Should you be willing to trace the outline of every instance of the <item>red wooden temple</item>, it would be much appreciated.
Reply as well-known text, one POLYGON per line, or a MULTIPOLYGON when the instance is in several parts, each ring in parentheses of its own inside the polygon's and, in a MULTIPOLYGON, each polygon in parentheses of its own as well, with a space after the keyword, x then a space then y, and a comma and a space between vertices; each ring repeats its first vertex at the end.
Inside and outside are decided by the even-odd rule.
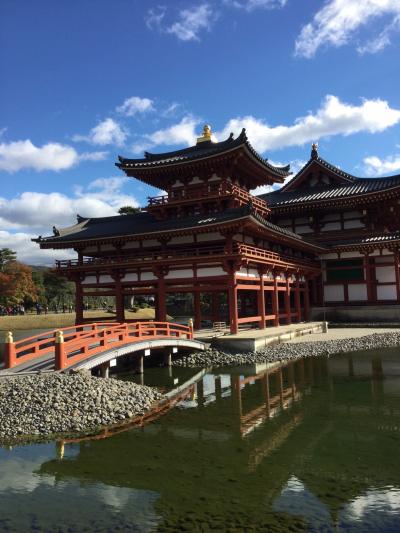
POLYGON ((278 190, 257 197, 250 192, 260 186, 281 184, 290 173, 290 167, 276 167, 260 156, 249 143, 245 130, 236 138, 232 135, 225 141, 213 143, 210 127, 206 126, 195 146, 162 154, 146 153, 143 159, 120 158, 116 165, 129 176, 164 191, 163 195, 149 198, 148 207, 137 214, 99 218, 78 218, 77 225, 55 231, 55 236, 35 239, 42 248, 73 249, 77 254, 76 260, 56 262, 57 270, 76 283, 76 323, 82 323, 84 296, 115 296, 117 322, 124 322, 124 298, 133 295, 154 295, 157 321, 165 321, 167 317, 167 297, 176 294, 192 294, 194 326, 198 330, 206 320, 213 322, 229 322, 231 332, 236 333, 241 325, 263 328, 321 317, 321 309, 327 307, 335 311, 372 310, 375 321, 399 303, 400 292, 399 271, 399 249, 400 175, 386 178, 359 178, 349 174, 320 158, 315 144, 308 162, 294 177, 278 190), (207 310, 202 309, 205 294, 209 303, 207 310))

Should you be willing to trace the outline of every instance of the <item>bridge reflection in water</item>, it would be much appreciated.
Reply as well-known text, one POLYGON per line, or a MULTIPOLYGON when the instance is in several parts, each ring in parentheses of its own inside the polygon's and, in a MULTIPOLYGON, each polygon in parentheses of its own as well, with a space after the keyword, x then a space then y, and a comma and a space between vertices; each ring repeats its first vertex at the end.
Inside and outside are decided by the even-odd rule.
POLYGON ((400 461, 398 452, 400 441, 400 363, 398 352, 387 350, 381 355, 368 353, 330 358, 309 358, 253 374, 251 369, 207 374, 179 407, 153 423, 101 441, 92 441, 66 446, 64 459, 46 460, 37 471, 40 476, 52 476, 57 484, 78 480, 82 486, 100 484, 152 493, 159 531, 201 531, 211 527, 220 532, 226 529, 268 531, 331 531, 349 528, 353 531, 396 531, 400 518, 400 461))

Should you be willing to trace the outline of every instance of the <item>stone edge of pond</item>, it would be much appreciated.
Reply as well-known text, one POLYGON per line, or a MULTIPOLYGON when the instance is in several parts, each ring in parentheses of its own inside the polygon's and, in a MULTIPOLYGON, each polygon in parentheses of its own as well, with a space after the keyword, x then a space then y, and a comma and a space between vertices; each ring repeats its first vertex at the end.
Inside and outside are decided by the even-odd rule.
POLYGON ((174 360, 172 364, 178 367, 199 367, 210 366, 214 368, 238 366, 249 364, 256 364, 289 361, 304 357, 328 356, 382 348, 391 348, 400 346, 400 332, 375 333, 359 337, 353 337, 342 339, 314 341, 297 343, 283 343, 254 352, 240 352, 236 353, 209 348, 203 352, 193 352, 179 359, 174 360))
POLYGON ((57 440, 72 440, 86 437, 101 438, 102 431, 113 433, 138 424, 165 403, 165 396, 155 388, 118 380, 93 377, 87 372, 40 374, 29 376, 0 378, 0 399, 2 406, 0 413, 0 447, 47 442, 57 440))

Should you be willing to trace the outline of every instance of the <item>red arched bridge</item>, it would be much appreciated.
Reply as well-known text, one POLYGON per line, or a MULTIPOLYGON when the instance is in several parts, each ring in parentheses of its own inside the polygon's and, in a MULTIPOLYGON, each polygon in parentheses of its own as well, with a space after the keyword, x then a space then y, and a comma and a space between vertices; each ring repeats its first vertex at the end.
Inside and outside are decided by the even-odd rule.
POLYGON ((139 352, 149 355, 149 350, 165 348, 175 352, 179 347, 189 349, 204 350, 205 345, 193 339, 193 327, 174 323, 149 321, 147 322, 123 323, 119 324, 99 323, 80 325, 46 332, 14 342, 11 332, 6 335, 4 346, 4 366, 1 374, 28 372, 34 372, 46 370, 60 371, 68 369, 89 369, 101 366, 107 366, 113 360, 124 355, 139 352))

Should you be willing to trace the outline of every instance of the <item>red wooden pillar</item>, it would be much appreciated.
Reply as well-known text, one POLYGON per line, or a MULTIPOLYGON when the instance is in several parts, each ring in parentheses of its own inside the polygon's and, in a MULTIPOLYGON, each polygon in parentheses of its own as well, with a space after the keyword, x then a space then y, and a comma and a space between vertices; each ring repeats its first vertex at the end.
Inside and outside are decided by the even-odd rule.
POLYGON ((163 275, 160 275, 158 279, 157 289, 156 304, 156 321, 167 322, 166 303, 166 293, 165 280, 163 275))
POLYGON ((78 325, 83 323, 83 292, 82 283, 80 278, 79 278, 75 280, 75 316, 76 314, 75 320, 75 324, 78 325))
POLYGON ((399 251, 394 252, 394 264, 396 280, 397 301, 400 302, 400 281, 399 262, 399 251))
POLYGON ((125 322, 124 301, 123 291, 121 281, 121 276, 119 272, 113 274, 115 294, 116 317, 116 321, 120 323, 125 322))
POLYGON ((231 334, 236 334, 238 331, 238 299, 235 273, 234 272, 230 275, 230 279, 228 293, 229 304, 230 326, 230 330, 231 334))
POLYGON ((371 268, 370 258, 368 254, 364 254, 364 262, 365 276, 367 288, 367 295, 368 303, 374 302, 376 299, 376 297, 373 282, 371 268))
POLYGON ((290 275, 286 274, 286 279, 284 300, 285 304, 286 324, 291 324, 291 315, 290 294, 290 289, 289 276, 290 275))
POLYGON ((308 280, 306 277, 304 284, 304 320, 307 321, 309 320, 310 303, 309 290, 309 285, 308 280))
POLYGON ((301 322, 301 310, 300 291, 300 273, 296 275, 295 295, 295 305, 297 317, 298 322, 301 322))
POLYGON ((260 285, 258 293, 258 314, 261 318, 259 324, 259 328, 264 330, 265 326, 265 318, 266 314, 265 309, 265 299, 264 274, 265 270, 261 267, 259 270, 260 281, 260 285))
POLYGON ((275 314, 274 322, 274 326, 279 326, 279 307, 278 288, 277 275, 278 274, 274 273, 274 277, 272 297, 272 309, 274 316, 275 314))
POLYGON ((196 290, 193 294, 194 315, 194 329, 197 330, 201 328, 201 309, 200 296, 200 292, 196 290))

